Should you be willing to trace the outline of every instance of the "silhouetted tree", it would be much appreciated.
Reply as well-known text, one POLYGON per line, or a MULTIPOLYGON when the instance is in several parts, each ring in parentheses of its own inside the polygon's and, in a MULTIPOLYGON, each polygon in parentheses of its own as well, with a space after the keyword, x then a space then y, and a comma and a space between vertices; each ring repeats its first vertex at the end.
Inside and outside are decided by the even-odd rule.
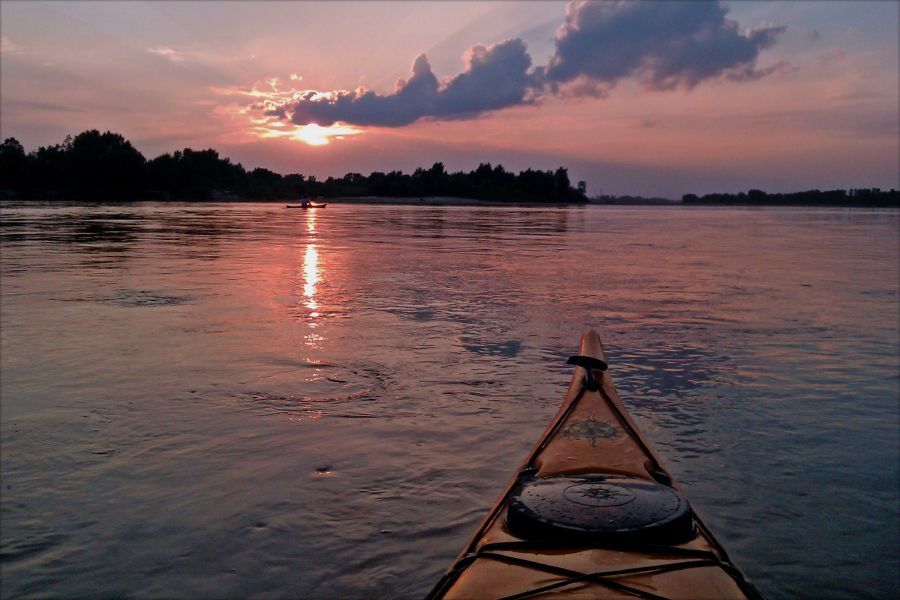
POLYGON ((0 147, 0 187, 11 189, 20 189, 25 184, 27 159, 23 145, 16 139, 11 137, 4 140, 0 147))
POLYGON ((517 174, 507 171, 502 165, 480 164, 473 171, 448 173, 443 162, 436 162, 428 169, 418 168, 410 176, 399 171, 374 172, 367 176, 350 172, 340 178, 330 177, 324 181, 297 173, 284 176, 261 167, 249 171, 218 154, 214 149, 196 150, 189 148, 160 155, 148 161, 119 133, 88 130, 58 145, 42 147, 27 155, 18 140, 9 137, 0 148, 0 187, 24 195, 105 198, 113 196, 124 198, 197 199, 238 197, 268 199, 312 195, 366 195, 412 197, 448 195, 500 201, 525 201, 548 202, 586 201, 583 184, 576 190, 571 188, 566 168, 560 167, 555 172, 528 169, 517 174))
POLYGON ((143 178, 143 170, 145 159, 122 135, 108 131, 102 134, 97 130, 90 130, 78 134, 64 150, 68 173, 68 185, 80 192, 123 192, 140 188, 143 178))
POLYGON ((556 194, 563 197, 568 194, 571 188, 568 176, 567 169, 559 167, 554 174, 554 183, 556 194))

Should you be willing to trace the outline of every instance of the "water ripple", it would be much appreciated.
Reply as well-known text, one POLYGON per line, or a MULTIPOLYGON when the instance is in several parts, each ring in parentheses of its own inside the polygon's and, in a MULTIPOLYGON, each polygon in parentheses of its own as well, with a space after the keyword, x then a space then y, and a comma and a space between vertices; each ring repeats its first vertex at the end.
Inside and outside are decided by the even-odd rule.
POLYGON ((281 205, 137 203, 112 207, 17 203, 0 206, 1 345, 0 596, 301 597, 421 597, 453 559, 557 409, 572 372, 565 362, 585 327, 597 327, 605 341, 611 374, 628 408, 736 562, 775 597, 891 597, 896 591, 898 448, 898 211, 496 207, 329 206, 328 210, 286 215, 281 205))

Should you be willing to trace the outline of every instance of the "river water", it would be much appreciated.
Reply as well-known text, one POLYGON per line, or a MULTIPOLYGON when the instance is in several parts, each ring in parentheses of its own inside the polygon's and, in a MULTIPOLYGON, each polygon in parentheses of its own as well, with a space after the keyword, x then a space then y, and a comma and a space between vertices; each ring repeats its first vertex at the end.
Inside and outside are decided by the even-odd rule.
POLYGON ((597 328, 606 345, 612 376, 628 408, 734 560, 760 588, 778 598, 894 598, 898 592, 898 231, 899 211, 832 209, 738 209, 661 207, 457 207, 334 205, 305 212, 271 204, 73 206, 7 205, 2 208, 0 444, 0 590, 2 597, 223 597, 414 598, 424 595, 468 539, 561 402, 572 372, 564 363, 587 326, 597 328))

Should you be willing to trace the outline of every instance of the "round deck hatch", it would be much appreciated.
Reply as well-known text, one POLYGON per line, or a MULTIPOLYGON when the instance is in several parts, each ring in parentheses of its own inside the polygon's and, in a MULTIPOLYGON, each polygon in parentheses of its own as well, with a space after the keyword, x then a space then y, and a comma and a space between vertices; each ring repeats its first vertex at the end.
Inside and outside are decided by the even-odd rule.
POLYGON ((652 481, 612 474, 587 474, 544 478, 522 476, 511 493, 506 520, 511 531, 518 536, 531 539, 582 536, 614 542, 676 543, 692 538, 694 534, 693 521, 688 502, 674 489, 652 481))

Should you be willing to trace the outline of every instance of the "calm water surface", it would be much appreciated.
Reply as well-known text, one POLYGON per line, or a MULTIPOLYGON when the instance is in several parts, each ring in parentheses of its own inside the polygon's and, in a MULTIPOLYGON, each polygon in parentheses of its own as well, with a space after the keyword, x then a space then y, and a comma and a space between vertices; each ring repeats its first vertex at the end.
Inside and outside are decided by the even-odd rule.
POLYGON ((9 205, 2 208, 2 320, 0 584, 1 597, 422 597, 464 544, 559 405, 571 375, 564 363, 586 326, 596 327, 607 344, 611 372, 628 407, 734 559, 760 587, 777 597, 894 598, 898 592, 898 212, 842 209, 508 208, 331 205, 324 211, 285 211, 281 205, 136 205, 114 207, 9 205))

